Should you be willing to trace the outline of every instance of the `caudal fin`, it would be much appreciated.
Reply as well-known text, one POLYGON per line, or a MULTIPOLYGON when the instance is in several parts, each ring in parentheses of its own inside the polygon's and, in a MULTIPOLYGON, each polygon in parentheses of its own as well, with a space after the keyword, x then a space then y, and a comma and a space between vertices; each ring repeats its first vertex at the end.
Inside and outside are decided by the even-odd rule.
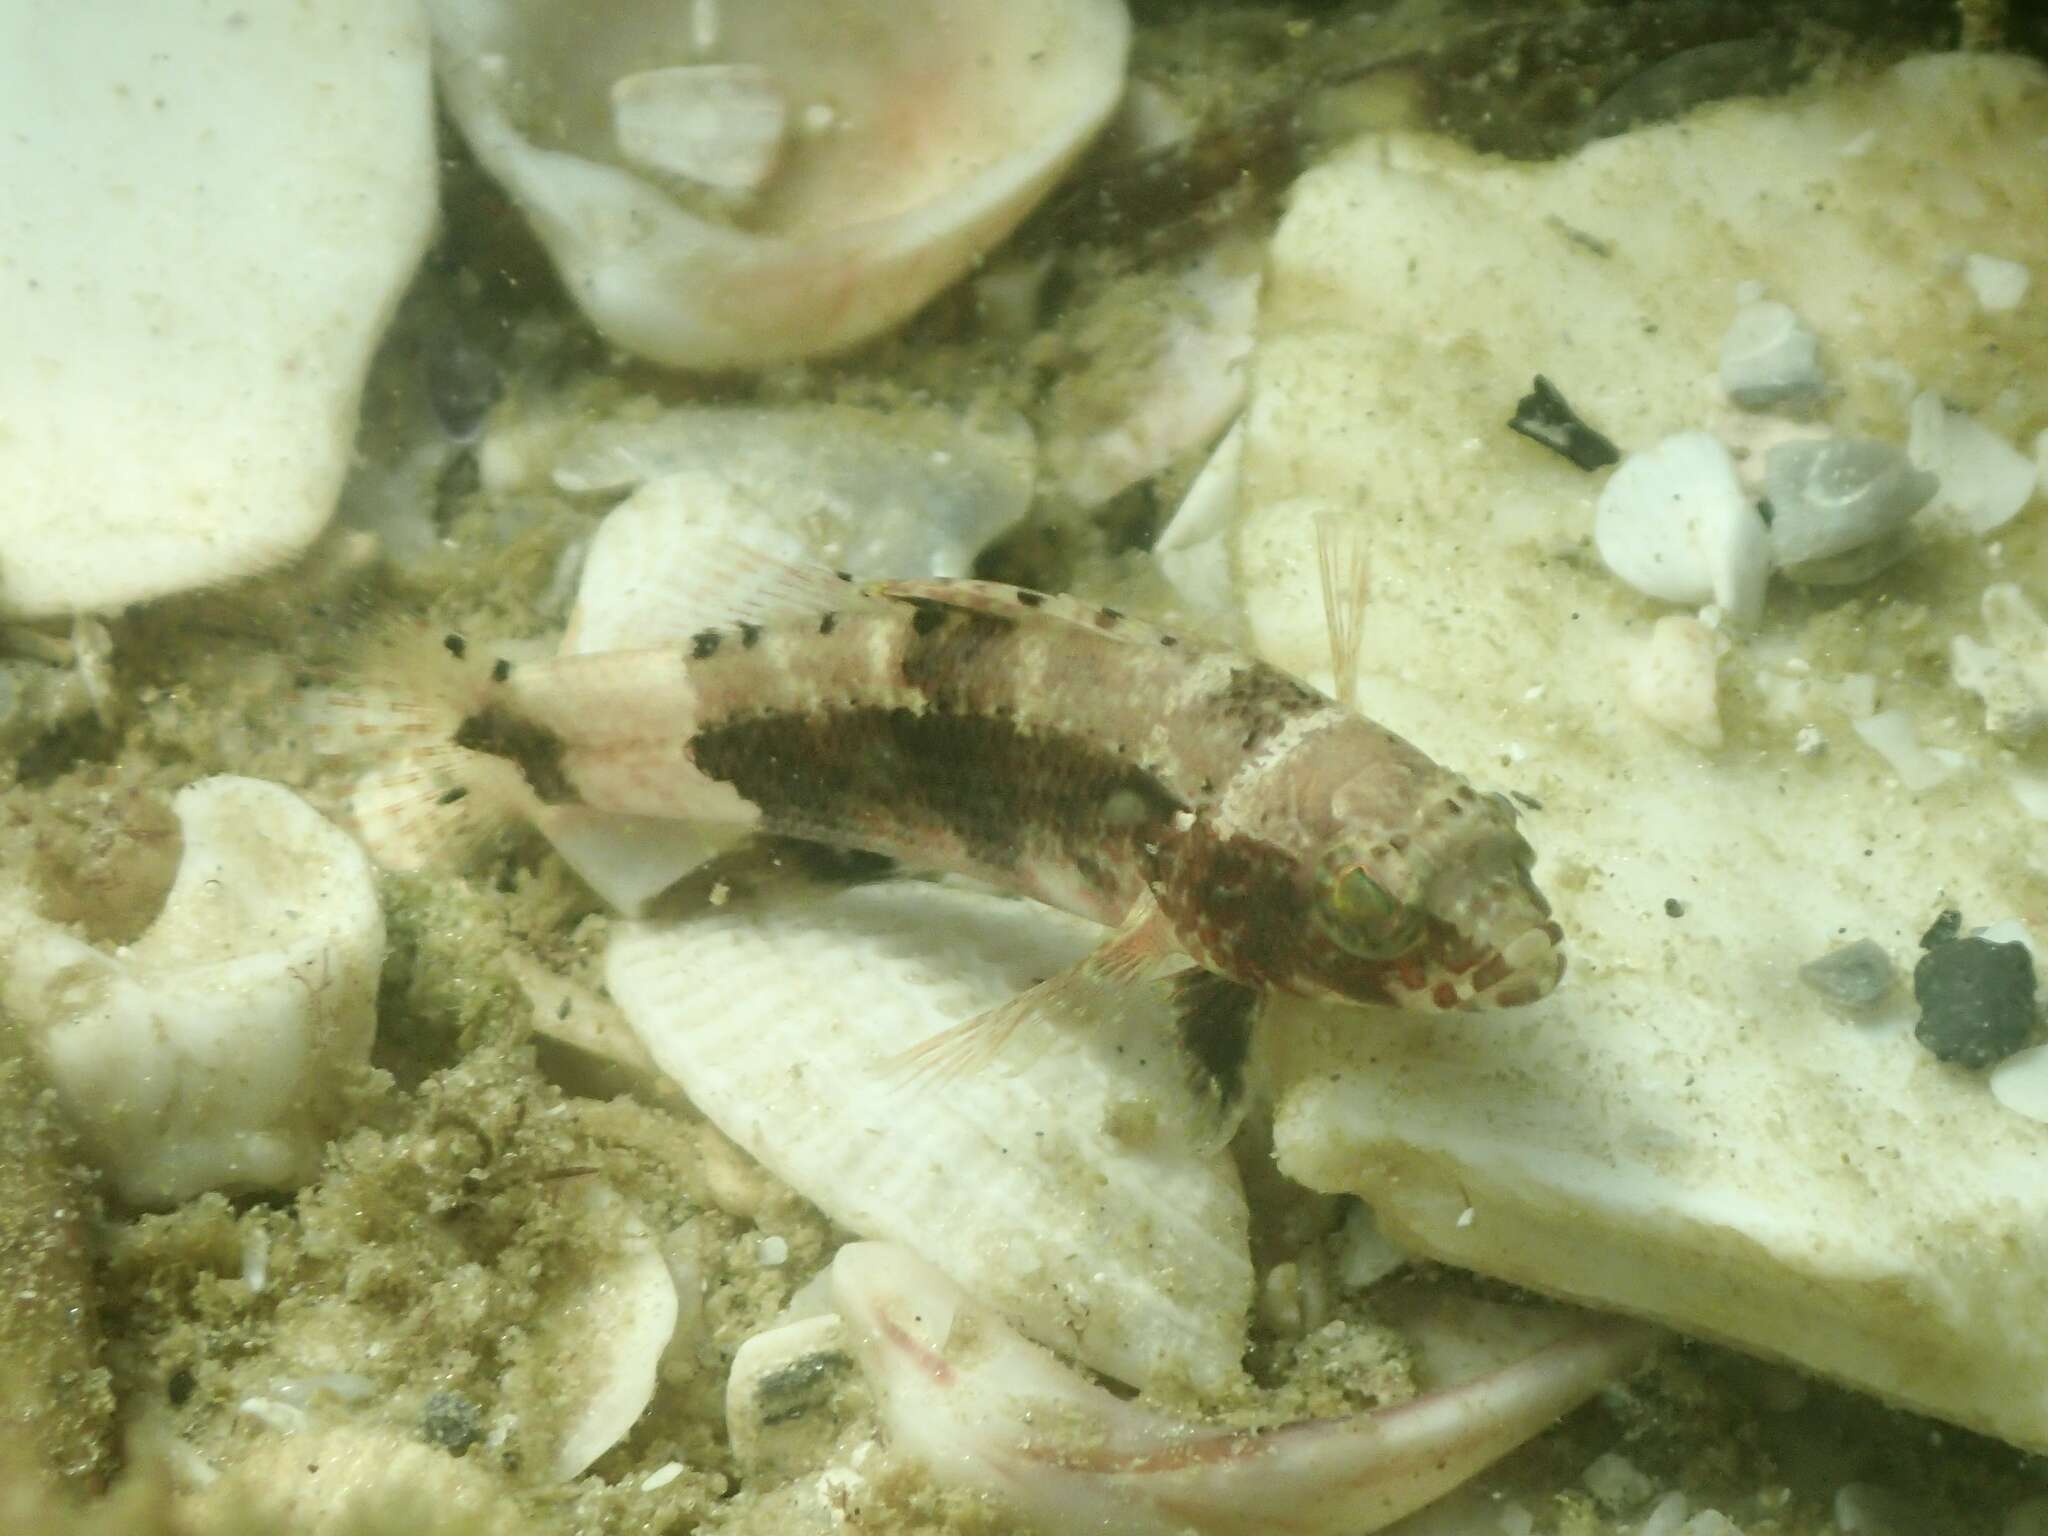
POLYGON ((500 657, 480 654, 459 636, 412 626, 388 628, 370 637, 346 684, 310 691, 301 706, 315 751, 361 759, 366 764, 348 803, 357 834, 379 864, 391 869, 412 870, 464 862, 509 825, 532 817, 538 808, 530 789, 514 764, 458 744, 461 727, 479 710, 500 657))

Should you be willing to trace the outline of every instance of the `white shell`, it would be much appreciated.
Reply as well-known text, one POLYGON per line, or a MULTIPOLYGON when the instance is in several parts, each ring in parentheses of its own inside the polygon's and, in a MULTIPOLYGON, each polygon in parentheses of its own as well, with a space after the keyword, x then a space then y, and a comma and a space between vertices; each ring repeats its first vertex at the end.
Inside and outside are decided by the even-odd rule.
POLYGON ((610 89, 614 137, 621 155, 641 168, 691 179, 727 191, 750 192, 767 182, 780 152, 788 116, 786 104, 767 71, 754 66, 705 64, 642 71, 616 80, 610 89))
POLYGON ((1757 410, 1808 404, 1818 397, 1826 381, 1819 366, 1817 338, 1788 306, 1775 301, 1757 300, 1743 305, 1738 311, 1721 345, 1719 377, 1730 399, 1743 408, 1757 410))
POLYGON ((932 1082, 891 1065, 894 1056, 1075 961, 1104 931, 1032 904, 922 883, 854 889, 781 909, 719 909, 675 923, 620 923, 607 953, 607 986, 657 1062, 722 1131, 844 1227, 912 1247, 1037 1338, 1131 1384, 1183 1380, 1211 1389, 1236 1373, 1252 1290, 1244 1198, 1227 1154, 1186 1149, 1168 1131, 1140 1144, 1117 1138, 1115 1117, 1143 1105, 1120 1064, 1090 1041, 1008 1053, 993 1065, 932 1082))
POLYGON ((817 559, 870 576, 964 575, 981 548, 1027 512, 1035 487, 1035 448, 1028 425, 1013 414, 966 422, 944 411, 909 408, 886 413, 848 406, 772 407, 682 408, 639 420, 614 419, 575 426, 554 446, 550 479, 561 490, 579 494, 625 491, 679 471, 725 480, 759 526, 801 541, 817 559))
MULTIPOLYGON (((1122 89, 1129 23, 1121 0, 1054 0, 1041 4, 951 0, 754 0, 722 7, 712 34, 716 58, 703 58, 690 7, 639 0, 570 8, 539 0, 430 0, 437 68, 448 107, 478 158, 520 204, 587 316, 612 342, 660 362, 688 368, 745 368, 841 350, 893 326, 966 271, 1022 218, 1108 118, 1122 89), (769 76, 799 128, 783 140, 779 163, 738 224, 716 222, 637 170, 613 139, 612 90, 621 77, 707 64, 755 67, 769 76)), ((668 135, 668 160, 689 132, 668 135)), ((761 133, 759 103, 747 109, 761 133)))
POLYGON ((544 1384, 545 1400, 560 1413, 557 1421, 534 1426, 533 1437, 551 1445, 548 1468, 557 1481, 575 1478, 628 1433, 653 1396, 661 1358, 675 1329, 680 1304, 671 1272, 654 1237, 629 1204, 606 1184, 584 1179, 577 1196, 614 1237, 606 1251, 587 1253, 581 1271, 547 1276, 535 1319, 520 1342, 524 1369, 544 1384))
POLYGON ((1594 536, 1601 556, 1618 577, 1646 595, 1687 604, 1718 602, 1737 622, 1753 623, 1760 614, 1770 566, 1766 528, 1742 488, 1727 448, 1708 433, 1694 431, 1670 436, 1648 451, 1626 457, 1607 482, 1597 503, 1594 536))
POLYGON ((117 0, 11 9, 0 63, 0 205, 8 209, 0 298, 7 331, 0 377, 0 501, 7 531, 0 572, 0 616, 101 610, 282 565, 312 541, 332 512, 353 453, 359 391, 372 353, 432 230, 436 167, 426 31, 411 0, 368 0, 341 6, 250 6, 231 18, 212 0, 168 0, 139 9, 117 0))
POLYGON ((139 1205, 168 1205, 203 1191, 293 1189, 317 1172, 326 1142, 340 1127, 345 1095, 368 1064, 385 936, 372 871, 358 845, 284 787, 250 778, 218 777, 187 786, 171 802, 185 839, 182 859, 161 913, 143 936, 109 955, 37 916, 21 897, 0 898, 0 1004, 26 1024, 62 1100, 124 1199, 139 1205))
POLYGON ((2036 492, 2037 467, 2011 443, 1963 411, 1949 409, 1938 395, 1929 390, 1915 397, 1910 408, 1909 456, 1915 465, 1936 475, 1940 482, 1936 506, 1953 512, 1967 532, 1982 536, 1996 531, 2018 514, 2036 492))

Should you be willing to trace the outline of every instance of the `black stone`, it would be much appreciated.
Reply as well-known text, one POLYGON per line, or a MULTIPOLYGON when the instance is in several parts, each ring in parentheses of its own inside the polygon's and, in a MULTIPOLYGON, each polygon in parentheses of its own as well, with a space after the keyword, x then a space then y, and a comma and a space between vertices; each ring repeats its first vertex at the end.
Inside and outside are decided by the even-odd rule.
POLYGON ((423 1404, 421 1426, 423 1439, 459 1456, 484 1438, 483 1410, 474 1400, 461 1393, 444 1389, 431 1393, 423 1404))
POLYGON ((1997 943, 1971 936, 1933 945, 1917 963, 1914 973, 1914 995, 1923 1010, 1914 1035, 1938 1059, 1972 1068, 1987 1067, 2025 1046, 2035 1021, 2036 978, 2030 953, 2021 942, 1997 943))

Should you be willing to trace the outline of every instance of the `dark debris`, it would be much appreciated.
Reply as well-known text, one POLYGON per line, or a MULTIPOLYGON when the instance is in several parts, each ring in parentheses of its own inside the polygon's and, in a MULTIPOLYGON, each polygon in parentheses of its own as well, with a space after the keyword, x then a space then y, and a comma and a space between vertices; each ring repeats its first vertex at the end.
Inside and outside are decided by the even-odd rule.
POLYGON ((1532 391, 1517 402, 1515 413, 1508 423, 1510 429, 1553 451, 1584 471, 1593 471, 1617 463, 1621 455, 1613 442, 1583 421, 1549 380, 1539 374, 1534 379, 1532 391))

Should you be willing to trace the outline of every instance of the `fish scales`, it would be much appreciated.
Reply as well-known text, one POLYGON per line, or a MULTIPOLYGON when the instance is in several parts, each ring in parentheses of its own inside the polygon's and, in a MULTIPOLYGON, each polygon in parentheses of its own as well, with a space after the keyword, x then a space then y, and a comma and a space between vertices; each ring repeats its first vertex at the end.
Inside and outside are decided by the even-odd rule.
POLYGON ((1210 971, 1248 987, 1431 1009, 1528 1000, 1548 989, 1561 966, 1560 933, 1527 873, 1533 857, 1507 809, 1396 736, 1259 660, 1177 637, 1107 609, 989 582, 848 583, 842 604, 814 614, 710 628, 675 646, 515 665, 464 732, 466 742, 514 759, 534 787, 600 811, 727 822, 889 855, 929 870, 967 874, 1113 925, 1150 894, 1179 949, 1210 971))

